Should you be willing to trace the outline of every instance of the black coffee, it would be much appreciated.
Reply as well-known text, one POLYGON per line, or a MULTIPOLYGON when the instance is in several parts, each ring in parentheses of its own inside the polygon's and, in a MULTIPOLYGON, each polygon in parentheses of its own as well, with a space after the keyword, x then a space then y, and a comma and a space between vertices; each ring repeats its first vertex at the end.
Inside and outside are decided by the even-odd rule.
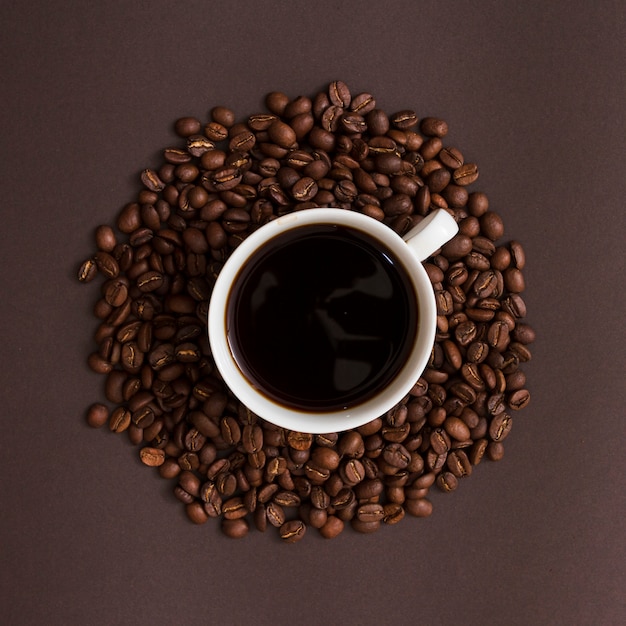
POLYGON ((227 324, 231 351, 242 372, 264 394, 280 403, 294 408, 327 411, 347 408, 374 395, 396 376, 410 353, 418 327, 417 297, 401 263, 377 241, 356 229, 330 225, 314 225, 301 227, 280 235, 250 258, 236 279, 227 313, 227 324))

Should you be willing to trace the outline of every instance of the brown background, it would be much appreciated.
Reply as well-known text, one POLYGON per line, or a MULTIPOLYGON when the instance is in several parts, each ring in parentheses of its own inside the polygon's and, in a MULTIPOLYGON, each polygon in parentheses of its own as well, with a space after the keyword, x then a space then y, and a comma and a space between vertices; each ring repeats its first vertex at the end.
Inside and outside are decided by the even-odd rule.
POLYGON ((624 424, 624 200, 625 6, 623 2, 336 2, 86 2, 3 2, 0 12, 2 194, 0 238, 2 394, 0 526, 0 613, 5 624, 383 624, 621 624, 625 618, 626 570, 624 424), (368 537, 349 531, 330 542, 311 532, 296 546, 281 545, 274 533, 252 533, 242 542, 229 541, 210 523, 198 528, 187 522, 165 483, 138 463, 135 449, 106 431, 93 431, 83 423, 84 409, 101 395, 102 380, 85 367, 95 323, 90 312, 98 286, 77 284, 76 267, 92 250, 95 225, 112 222, 122 205, 137 194, 139 170, 157 163, 157 153, 173 141, 172 121, 186 113, 205 119, 212 105, 229 104, 241 117, 258 111, 267 90, 312 95, 334 78, 345 80, 355 93, 369 90, 389 114, 404 108, 447 119, 451 129, 448 140, 482 168, 478 185, 505 220, 506 234, 525 243, 528 317, 539 337, 527 368, 532 404, 517 417, 501 464, 482 464, 454 495, 433 494, 435 512, 428 520, 407 519, 368 537))

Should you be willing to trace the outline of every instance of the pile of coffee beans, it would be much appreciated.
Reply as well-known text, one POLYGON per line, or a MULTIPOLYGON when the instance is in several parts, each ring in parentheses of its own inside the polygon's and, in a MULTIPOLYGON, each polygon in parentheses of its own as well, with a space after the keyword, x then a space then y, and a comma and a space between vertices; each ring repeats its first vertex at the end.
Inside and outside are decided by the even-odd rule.
POLYGON ((79 267, 78 278, 85 283, 100 275, 104 280, 93 312, 100 322, 95 332, 96 349, 88 358, 89 367, 106 377, 103 401, 92 404, 87 413, 88 424, 124 434, 138 447, 139 460, 173 483, 173 493, 197 525, 217 517, 225 535, 236 538, 274 526, 284 542, 296 542, 313 528, 326 538, 336 537, 347 526, 366 534, 410 516, 425 517, 433 512, 428 490, 454 491, 482 460, 500 461, 515 413, 527 405, 530 397, 521 365, 532 358, 528 347, 536 335, 525 319, 524 249, 518 241, 503 241, 504 225, 483 192, 469 189, 478 180, 479 168, 447 141, 448 124, 432 116, 421 119, 409 108, 388 116, 369 93, 353 94, 345 83, 336 81, 312 97, 270 93, 265 98, 266 110, 238 121, 234 112, 225 106, 213 107, 206 122, 189 116, 177 120, 174 127, 179 140, 163 150, 162 166, 141 172, 142 190, 119 213, 115 226, 101 225, 95 231, 96 252, 79 267), (317 435, 285 430, 260 419, 232 396, 217 372, 208 344, 206 321, 212 286, 229 254, 251 233, 280 215, 307 208, 332 206, 360 212, 382 222, 401 235, 438 207, 448 210, 459 223, 459 233, 424 263, 437 296, 437 335, 428 366, 405 399, 386 414, 353 431, 317 435))

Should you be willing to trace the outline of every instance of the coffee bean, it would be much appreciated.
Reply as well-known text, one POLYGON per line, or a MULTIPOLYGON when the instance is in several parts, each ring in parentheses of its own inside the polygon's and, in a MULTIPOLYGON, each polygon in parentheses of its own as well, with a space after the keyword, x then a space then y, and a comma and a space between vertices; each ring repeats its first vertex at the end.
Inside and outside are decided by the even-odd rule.
POLYGON ((314 179, 310 177, 302 177, 293 186, 291 190, 294 199, 303 202, 310 200, 318 193, 318 187, 314 179))
POLYGON ((249 524, 245 518, 233 519, 226 519, 224 518, 221 525, 222 532, 229 538, 240 539, 246 536, 249 531, 249 524))
POLYGON ((312 108, 312 100, 306 96, 299 96, 289 101, 285 107, 283 114, 286 118, 292 119, 298 115, 311 112, 312 108))
POLYGON ((441 455, 447 452, 450 448, 451 443, 448 435, 444 429, 440 428, 436 428, 431 432, 430 439, 430 443, 432 448, 437 455, 441 455))
POLYGON ((113 370, 113 364, 103 357, 99 353, 95 352, 90 354, 87 360, 88 365, 95 373, 102 374, 107 374, 113 370))
POLYGON ((331 539, 337 537, 343 531, 345 524, 343 520, 334 515, 329 515, 325 523, 319 530, 321 536, 327 539, 331 539))
POLYGON ((426 117, 421 120, 420 129, 424 135, 429 136, 444 137, 448 132, 448 124, 443 120, 433 117, 426 117))
POLYGON ((163 464, 165 460, 165 452, 162 450, 150 447, 145 447, 140 450, 140 456, 141 462, 148 466, 153 467, 157 467, 163 464))
POLYGON ((188 137, 187 142, 187 151, 194 157, 199 157, 215 148, 215 144, 205 136, 198 134, 193 134, 188 137))
POLYGON ((458 480, 456 476, 450 472, 442 472, 437 478, 436 483, 440 490, 446 493, 454 491, 458 486, 458 480))
POLYGON ((323 468, 332 471, 336 470, 339 466, 340 460, 340 456, 337 451, 330 447, 322 446, 324 447, 317 447, 312 451, 311 459, 314 463, 323 468))
POLYGON ((383 523, 390 525, 393 525, 399 522, 404 518, 405 512, 403 507, 399 504, 391 502, 387 502, 383 507, 383 523))
POLYGON ((191 135, 199 133, 201 129, 201 124, 199 120, 190 116, 182 117, 177 120, 174 125, 174 129, 177 134, 182 137, 187 137, 191 135))
POLYGON ((375 108, 376 104, 374 97, 368 93, 360 93, 353 97, 351 101, 350 108, 352 110, 359 113, 364 116, 368 113, 375 108))
POLYGON ((115 258, 107 252, 99 251, 94 255, 94 260, 98 268, 103 275, 108 278, 113 279, 117 277, 119 273, 119 266, 115 258))
POLYGON ((328 92, 330 101, 333 105, 339 106, 346 109, 351 103, 351 95, 348 87, 343 81, 333 81, 329 86, 328 92))
POLYGON ((213 121, 218 123, 226 127, 226 128, 230 128, 234 124, 235 120, 235 114, 230 108, 223 106, 216 106, 211 109, 210 114, 213 121))
POLYGON ((296 141, 296 134, 290 126, 279 120, 274 120, 268 128, 268 132, 270 139, 280 146, 286 148, 290 148, 296 141))
POLYGON ((292 520, 284 523, 279 530, 280 538, 286 543, 294 543, 302 539, 306 531, 306 525, 300 520, 292 520))
POLYGON ((86 417, 87 423, 94 428, 99 428, 105 425, 109 420, 109 410, 103 403, 94 403, 88 409, 86 417))
POLYGON ((125 281, 116 279, 108 282, 104 288, 104 300, 113 307, 120 307, 127 300, 128 294, 128 286, 125 281))
POLYGON ((144 169, 141 174, 141 181, 145 186, 148 189, 153 192, 159 192, 163 190, 165 185, 161 180, 158 175, 154 170, 150 169, 144 169))
POLYGON ((349 459, 340 467, 340 474, 345 484, 350 486, 354 486, 364 479, 365 475, 364 465, 357 459, 349 459))
POLYGON ((471 238, 461 234, 457 234, 442 247, 442 255, 451 260, 456 260, 466 256, 472 249, 472 240, 471 238))
POLYGON ((404 505, 404 510, 410 515, 416 517, 427 517, 431 515, 433 510, 433 505, 427 498, 418 498, 416 499, 408 499, 404 505))
POLYGON ((408 109, 397 112, 390 117, 390 121, 394 127, 403 130, 407 130, 417 126, 419 120, 415 111, 409 110, 408 109))
POLYGON ((488 211, 482 215, 480 219, 481 229, 485 236, 494 241, 502 237, 504 233, 504 226, 501 217, 496 213, 492 211, 488 211))
POLYGON ((460 478, 471 475, 472 471, 472 467, 468 457, 463 450, 452 450, 447 457, 446 464, 449 470, 455 477, 460 478))
POLYGON ((208 521, 209 517, 204 508, 199 502, 193 502, 185 506, 186 513, 191 522, 198 525, 206 523, 208 521))
POLYGON ((508 400, 509 407, 514 410, 520 410, 528 405, 530 401, 530 392, 525 389, 519 389, 514 391, 509 395, 508 400))
POLYGON ((462 153, 457 149, 453 147, 444 147, 439 154, 439 158, 444 165, 450 169, 454 170, 460 167, 464 164, 464 159, 462 153))
POLYGON ((355 517, 350 520, 350 524, 353 529, 357 532, 363 533, 365 534, 375 532, 380 528, 381 522, 379 521, 374 521, 368 522, 362 521, 355 517))
POLYGON ((487 335, 487 340, 490 346, 491 346, 501 353, 506 348, 510 340, 508 327, 505 322, 497 321, 490 325, 487 335))
POLYGON ((137 288, 144 293, 152 292, 158 289, 163 285, 164 277, 160 272, 151 270, 144 273, 137 278, 137 288))
POLYGON ((389 119, 387 115, 384 111, 374 108, 365 116, 368 132, 372 136, 376 137, 385 135, 389 128, 389 119))
POLYGON ((522 272, 517 268, 508 267, 503 273, 504 285, 507 290, 512 293, 522 293, 525 289, 525 283, 522 272))
POLYGON ((351 458, 358 458, 362 457, 365 451, 365 448, 362 436, 358 432, 352 431, 348 431, 342 435, 338 442, 337 450, 340 455, 351 458))
POLYGON ((503 459, 504 453, 504 445, 500 442, 490 441, 486 448, 486 454, 488 459, 492 461, 498 461, 503 459))
POLYGON ((112 253, 117 244, 116 236, 112 228, 107 225, 101 225, 96 228, 95 235, 95 242, 99 250, 108 253, 112 253))
POLYGON ((402 469, 407 467, 411 459, 411 455, 405 447, 398 443, 389 443, 383 450, 382 456, 386 463, 392 466, 392 467, 402 469))
POLYGON ((506 438, 510 431, 512 426, 512 418, 505 412, 501 412, 493 418, 489 428, 489 436, 493 441, 500 442, 506 438))
POLYGON ((313 442, 313 436, 309 433, 300 432, 294 431, 289 431, 287 438, 287 442, 292 449, 302 451, 310 449, 313 442))
POLYGON ((98 271, 98 267, 96 263, 95 259, 88 259, 83 262, 78 272, 78 280, 82 282, 86 283, 90 282, 95 279, 98 271))
POLYGON ((465 163, 453 171, 453 179, 457 185, 465 186, 474 183, 478 178, 478 167, 472 163, 465 163))

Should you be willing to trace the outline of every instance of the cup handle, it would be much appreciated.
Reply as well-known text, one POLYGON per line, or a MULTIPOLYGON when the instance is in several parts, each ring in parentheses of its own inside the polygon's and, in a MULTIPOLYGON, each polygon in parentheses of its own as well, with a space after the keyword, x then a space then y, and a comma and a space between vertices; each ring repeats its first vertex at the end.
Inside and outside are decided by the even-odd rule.
POLYGON ((427 259, 433 252, 437 250, 456 235, 459 229, 458 225, 454 219, 448 212, 443 209, 437 209, 426 217, 418 224, 404 235, 403 239, 421 262, 427 259))

